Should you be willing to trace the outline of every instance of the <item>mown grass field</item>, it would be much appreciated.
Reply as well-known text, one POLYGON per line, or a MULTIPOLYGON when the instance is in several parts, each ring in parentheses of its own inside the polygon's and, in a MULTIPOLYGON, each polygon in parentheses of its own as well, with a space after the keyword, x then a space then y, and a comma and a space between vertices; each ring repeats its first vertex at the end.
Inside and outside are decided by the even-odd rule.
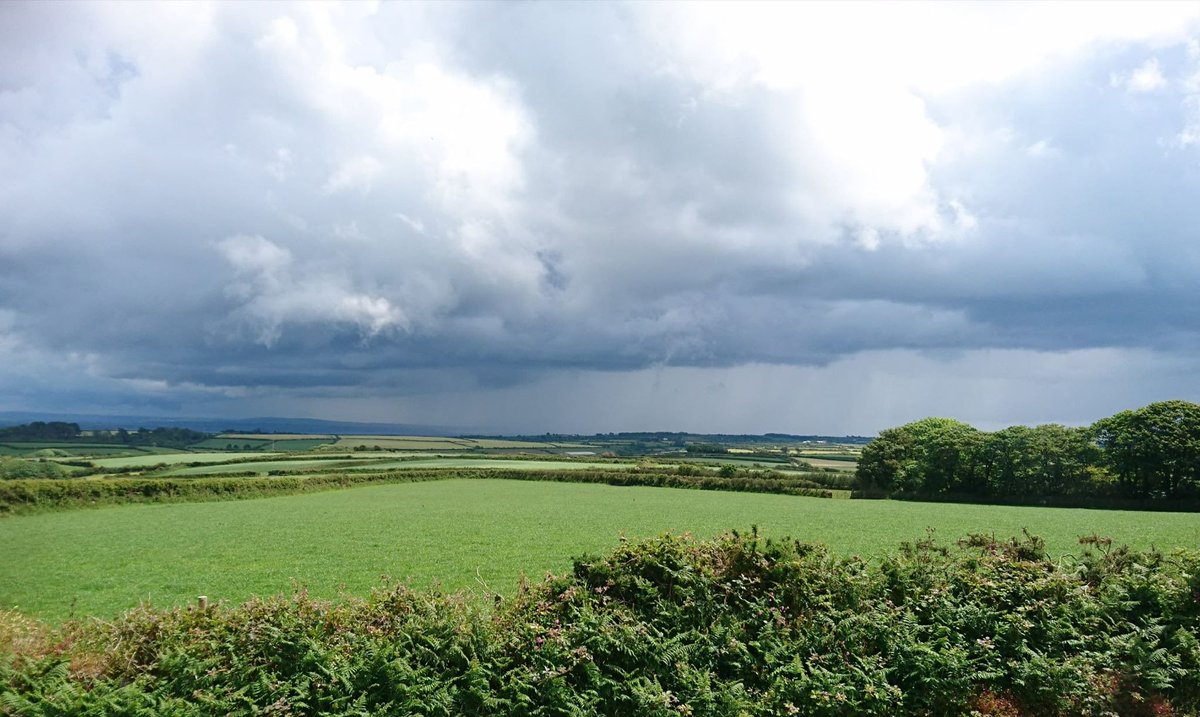
POLYGON ((836 501, 773 495, 534 482, 449 480, 439 482, 384 485, 305 495, 234 502, 126 506, 12 517, 1 520, 0 605, 52 619, 86 615, 109 616, 145 600, 161 607, 189 602, 200 594, 231 601, 288 591, 298 584, 321 596, 366 593, 386 575, 422 588, 438 580, 448 589, 488 589, 511 594, 523 573, 536 581, 547 571, 566 571, 573 556, 610 550, 621 536, 644 537, 670 530, 708 536, 757 524, 762 535, 825 542, 838 552, 871 555, 894 550, 900 541, 922 538, 930 527, 946 542, 976 531, 1011 536, 1025 528, 1044 537, 1055 554, 1073 552, 1079 535, 1098 533, 1140 548, 1200 545, 1200 521, 1192 514, 1155 513, 913 503, 893 501, 836 501))

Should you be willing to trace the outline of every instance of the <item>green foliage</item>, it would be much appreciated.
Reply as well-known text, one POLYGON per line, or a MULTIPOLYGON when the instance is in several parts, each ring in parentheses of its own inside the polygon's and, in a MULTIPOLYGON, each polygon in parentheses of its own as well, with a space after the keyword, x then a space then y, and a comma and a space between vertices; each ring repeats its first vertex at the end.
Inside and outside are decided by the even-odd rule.
POLYGON ((1070 497, 1079 502, 1115 499, 1153 500, 1185 510, 1200 494, 1200 405, 1182 401, 1165 401, 1103 419, 1086 429, 1057 425, 1013 426, 994 433, 983 433, 952 419, 930 418, 886 430, 863 449, 856 473, 860 488, 872 493, 905 496, 982 496, 1028 500, 1070 497))
POLYGON ((29 424, 0 428, 0 440, 37 441, 85 441, 91 443, 109 443, 133 446, 162 446, 182 448, 209 438, 210 434, 199 432, 184 428, 170 427, 140 428, 132 433, 123 428, 112 431, 92 431, 90 436, 83 437, 79 424, 73 423, 36 421, 29 424))
POLYGON ((1200 494, 1200 405, 1176 400, 1155 403, 1136 410, 1122 412, 1097 422, 1092 428, 1102 449, 1104 463, 1117 477, 1126 492, 1141 497, 1158 497, 1175 498, 1200 494))
POLYGON ((61 466, 54 462, 41 460, 37 461, 25 460, 0 456, 0 481, 60 479, 66 477, 66 473, 61 466))
POLYGON ((75 423, 37 421, 27 424, 0 428, 0 440, 21 440, 50 441, 69 440, 79 437, 81 430, 79 425, 75 423))
POLYGON ((871 487, 908 493, 941 493, 956 489, 971 489, 977 483, 972 461, 975 451, 981 442, 982 434, 967 424, 949 418, 927 418, 885 431, 864 448, 859 460, 858 475, 864 484, 871 487))
POLYGON ((327 604, 303 593, 205 609, 136 610, 111 623, 73 624, 0 658, 0 713, 27 715, 193 714, 388 715, 685 715, 723 717, 795 715, 1011 715, 1194 714, 1200 709, 1199 616, 1195 600, 1200 553, 1141 553, 1101 546, 1063 564, 1050 560, 1036 537, 1001 541, 974 535, 952 548, 921 540, 875 563, 833 556, 821 546, 786 540, 762 541, 754 532, 703 542, 672 536, 622 545, 605 557, 578 559, 571 574, 548 579, 487 611, 458 597, 389 586, 366 599, 327 604))
POLYGON ((1090 430, 1052 424, 1034 427, 1014 426, 986 435, 975 459, 982 479, 982 487, 987 493, 997 495, 1069 495, 1084 494, 1093 490, 1094 468, 1100 460, 1100 449, 1090 441, 1090 430))

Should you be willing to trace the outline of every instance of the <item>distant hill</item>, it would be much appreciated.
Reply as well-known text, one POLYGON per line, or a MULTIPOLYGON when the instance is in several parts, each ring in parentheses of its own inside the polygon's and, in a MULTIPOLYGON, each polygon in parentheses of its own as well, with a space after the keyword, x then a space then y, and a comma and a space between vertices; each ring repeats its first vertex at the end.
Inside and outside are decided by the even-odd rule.
POLYGON ((224 431, 277 433, 452 436, 464 433, 462 428, 413 424, 336 421, 316 419, 279 417, 227 418, 172 417, 127 415, 108 415, 14 411, 0 411, 0 427, 24 424, 35 421, 76 423, 84 430, 124 428, 131 431, 141 427, 180 427, 210 433, 218 433, 224 431))
POLYGON ((871 437, 854 436, 799 435, 775 433, 759 434, 702 434, 678 432, 631 432, 591 434, 549 434, 523 435, 479 433, 474 427, 455 427, 399 423, 338 421, 304 418, 270 417, 236 418, 172 417, 136 415, 111 415, 14 411, 0 411, 0 427, 14 426, 35 421, 76 423, 84 430, 124 428, 131 431, 139 428, 176 427, 211 433, 230 431, 242 433, 284 433, 307 434, 453 436, 475 438, 496 438, 540 442, 603 441, 628 441, 674 443, 707 442, 729 444, 767 444, 785 442, 822 442, 846 444, 866 444, 871 437))

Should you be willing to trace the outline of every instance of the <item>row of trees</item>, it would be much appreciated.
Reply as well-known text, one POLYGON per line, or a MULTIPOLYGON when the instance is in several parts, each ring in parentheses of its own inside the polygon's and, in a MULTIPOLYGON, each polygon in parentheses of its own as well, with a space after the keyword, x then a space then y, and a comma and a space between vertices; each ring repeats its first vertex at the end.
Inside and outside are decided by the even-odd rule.
POLYGON ((164 447, 182 448, 211 438, 210 434, 179 427, 157 427, 149 430, 144 427, 132 432, 122 428, 109 432, 95 432, 93 437, 100 442, 113 442, 129 445, 150 445, 164 447))
POLYGON ((45 441, 62 441, 76 439, 82 431, 77 423, 32 421, 32 423, 14 426, 0 427, 0 440, 45 441))
POLYGON ((1086 427, 1069 427, 1053 424, 1034 427, 1014 426, 995 432, 982 432, 963 422, 945 418, 928 418, 884 431, 863 449, 856 476, 863 488, 913 495, 965 494, 1008 497, 1071 496, 1120 497, 1142 499, 1200 498, 1200 405, 1174 399, 1119 413, 1086 427))
POLYGON ((85 435, 77 423, 36 421, 28 424, 0 428, 0 440, 19 441, 85 441, 89 443, 115 443, 125 445, 148 445, 181 448, 211 438, 209 434, 185 428, 173 427, 140 428, 135 431, 120 428, 110 431, 92 431, 85 435))

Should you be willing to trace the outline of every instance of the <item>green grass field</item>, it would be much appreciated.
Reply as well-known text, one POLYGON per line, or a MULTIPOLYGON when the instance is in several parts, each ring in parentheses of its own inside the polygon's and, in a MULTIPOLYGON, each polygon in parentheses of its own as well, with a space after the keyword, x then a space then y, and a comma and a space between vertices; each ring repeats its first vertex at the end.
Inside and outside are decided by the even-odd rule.
POLYGON ((143 467, 164 464, 168 465, 193 462, 214 463, 242 458, 255 458, 270 457, 272 453, 246 452, 216 452, 198 453, 179 452, 168 454, 144 455, 95 459, 92 463, 101 467, 143 467))
POLYGON ((271 434, 221 433, 216 436, 213 440, 241 439, 274 441, 295 440, 318 440, 324 442, 331 442, 335 440, 336 436, 329 434, 272 433, 271 434))
POLYGON ((817 468, 830 468, 839 471, 851 473, 855 472, 857 468, 857 464, 840 460, 813 458, 804 458, 803 460, 817 468))
MULTIPOLYGON (((773 462, 760 459, 739 457, 735 455, 727 457, 679 457, 674 459, 681 463, 693 463, 712 466, 732 465, 740 469, 761 470, 777 470, 785 472, 793 472, 798 470, 795 466, 786 462, 773 462)), ((803 460, 817 468, 831 468, 844 472, 852 472, 856 471, 857 463, 822 459, 804 458, 803 460)))
POLYGON ((374 447, 397 450, 452 451, 490 449, 546 449, 560 447, 572 447, 572 444, 553 444, 495 439, 474 439, 443 437, 411 436, 343 436, 334 444, 339 448, 352 448, 357 446, 374 447))
POLYGON ((707 536, 756 524, 763 535, 824 542, 840 553, 877 554, 895 549, 900 541, 921 538, 930 526, 947 542, 974 531, 1010 536, 1025 528, 1046 538, 1053 552, 1074 552, 1078 535, 1099 533, 1140 548, 1200 545, 1200 522, 1194 514, 1152 513, 872 501, 837 501, 772 495, 538 482, 449 480, 436 482, 374 486, 314 494, 232 502, 125 506, 11 517, 1 520, 0 605, 56 620, 73 614, 109 616, 145 600, 160 606, 186 603, 202 593, 214 600, 242 601, 254 594, 286 593, 296 582, 319 596, 367 592, 384 574, 422 588, 437 580, 450 589, 487 587, 510 594, 523 573, 536 580, 546 572, 567 570, 572 556, 610 549, 622 534, 639 538, 669 530, 707 536))
POLYGON ((114 444, 95 444, 60 442, 10 442, 0 444, 0 455, 21 456, 35 455, 40 451, 53 450, 68 456, 76 457, 137 454, 144 455, 150 452, 148 448, 114 444))
POLYGON ((269 445, 270 441, 258 439, 237 439, 222 437, 214 437, 189 445, 189 449, 203 451, 240 450, 244 450, 247 445, 252 450, 256 450, 269 445))
POLYGON ((504 459, 436 457, 398 460, 391 456, 367 453, 337 460, 306 458, 301 456, 273 461, 253 461, 242 464, 228 464, 180 468, 169 471, 166 475, 177 476, 196 476, 235 472, 254 471, 264 475, 273 470, 386 470, 412 468, 507 468, 533 470, 564 470, 594 468, 616 468, 627 467, 610 463, 556 460, 508 460, 504 459))

